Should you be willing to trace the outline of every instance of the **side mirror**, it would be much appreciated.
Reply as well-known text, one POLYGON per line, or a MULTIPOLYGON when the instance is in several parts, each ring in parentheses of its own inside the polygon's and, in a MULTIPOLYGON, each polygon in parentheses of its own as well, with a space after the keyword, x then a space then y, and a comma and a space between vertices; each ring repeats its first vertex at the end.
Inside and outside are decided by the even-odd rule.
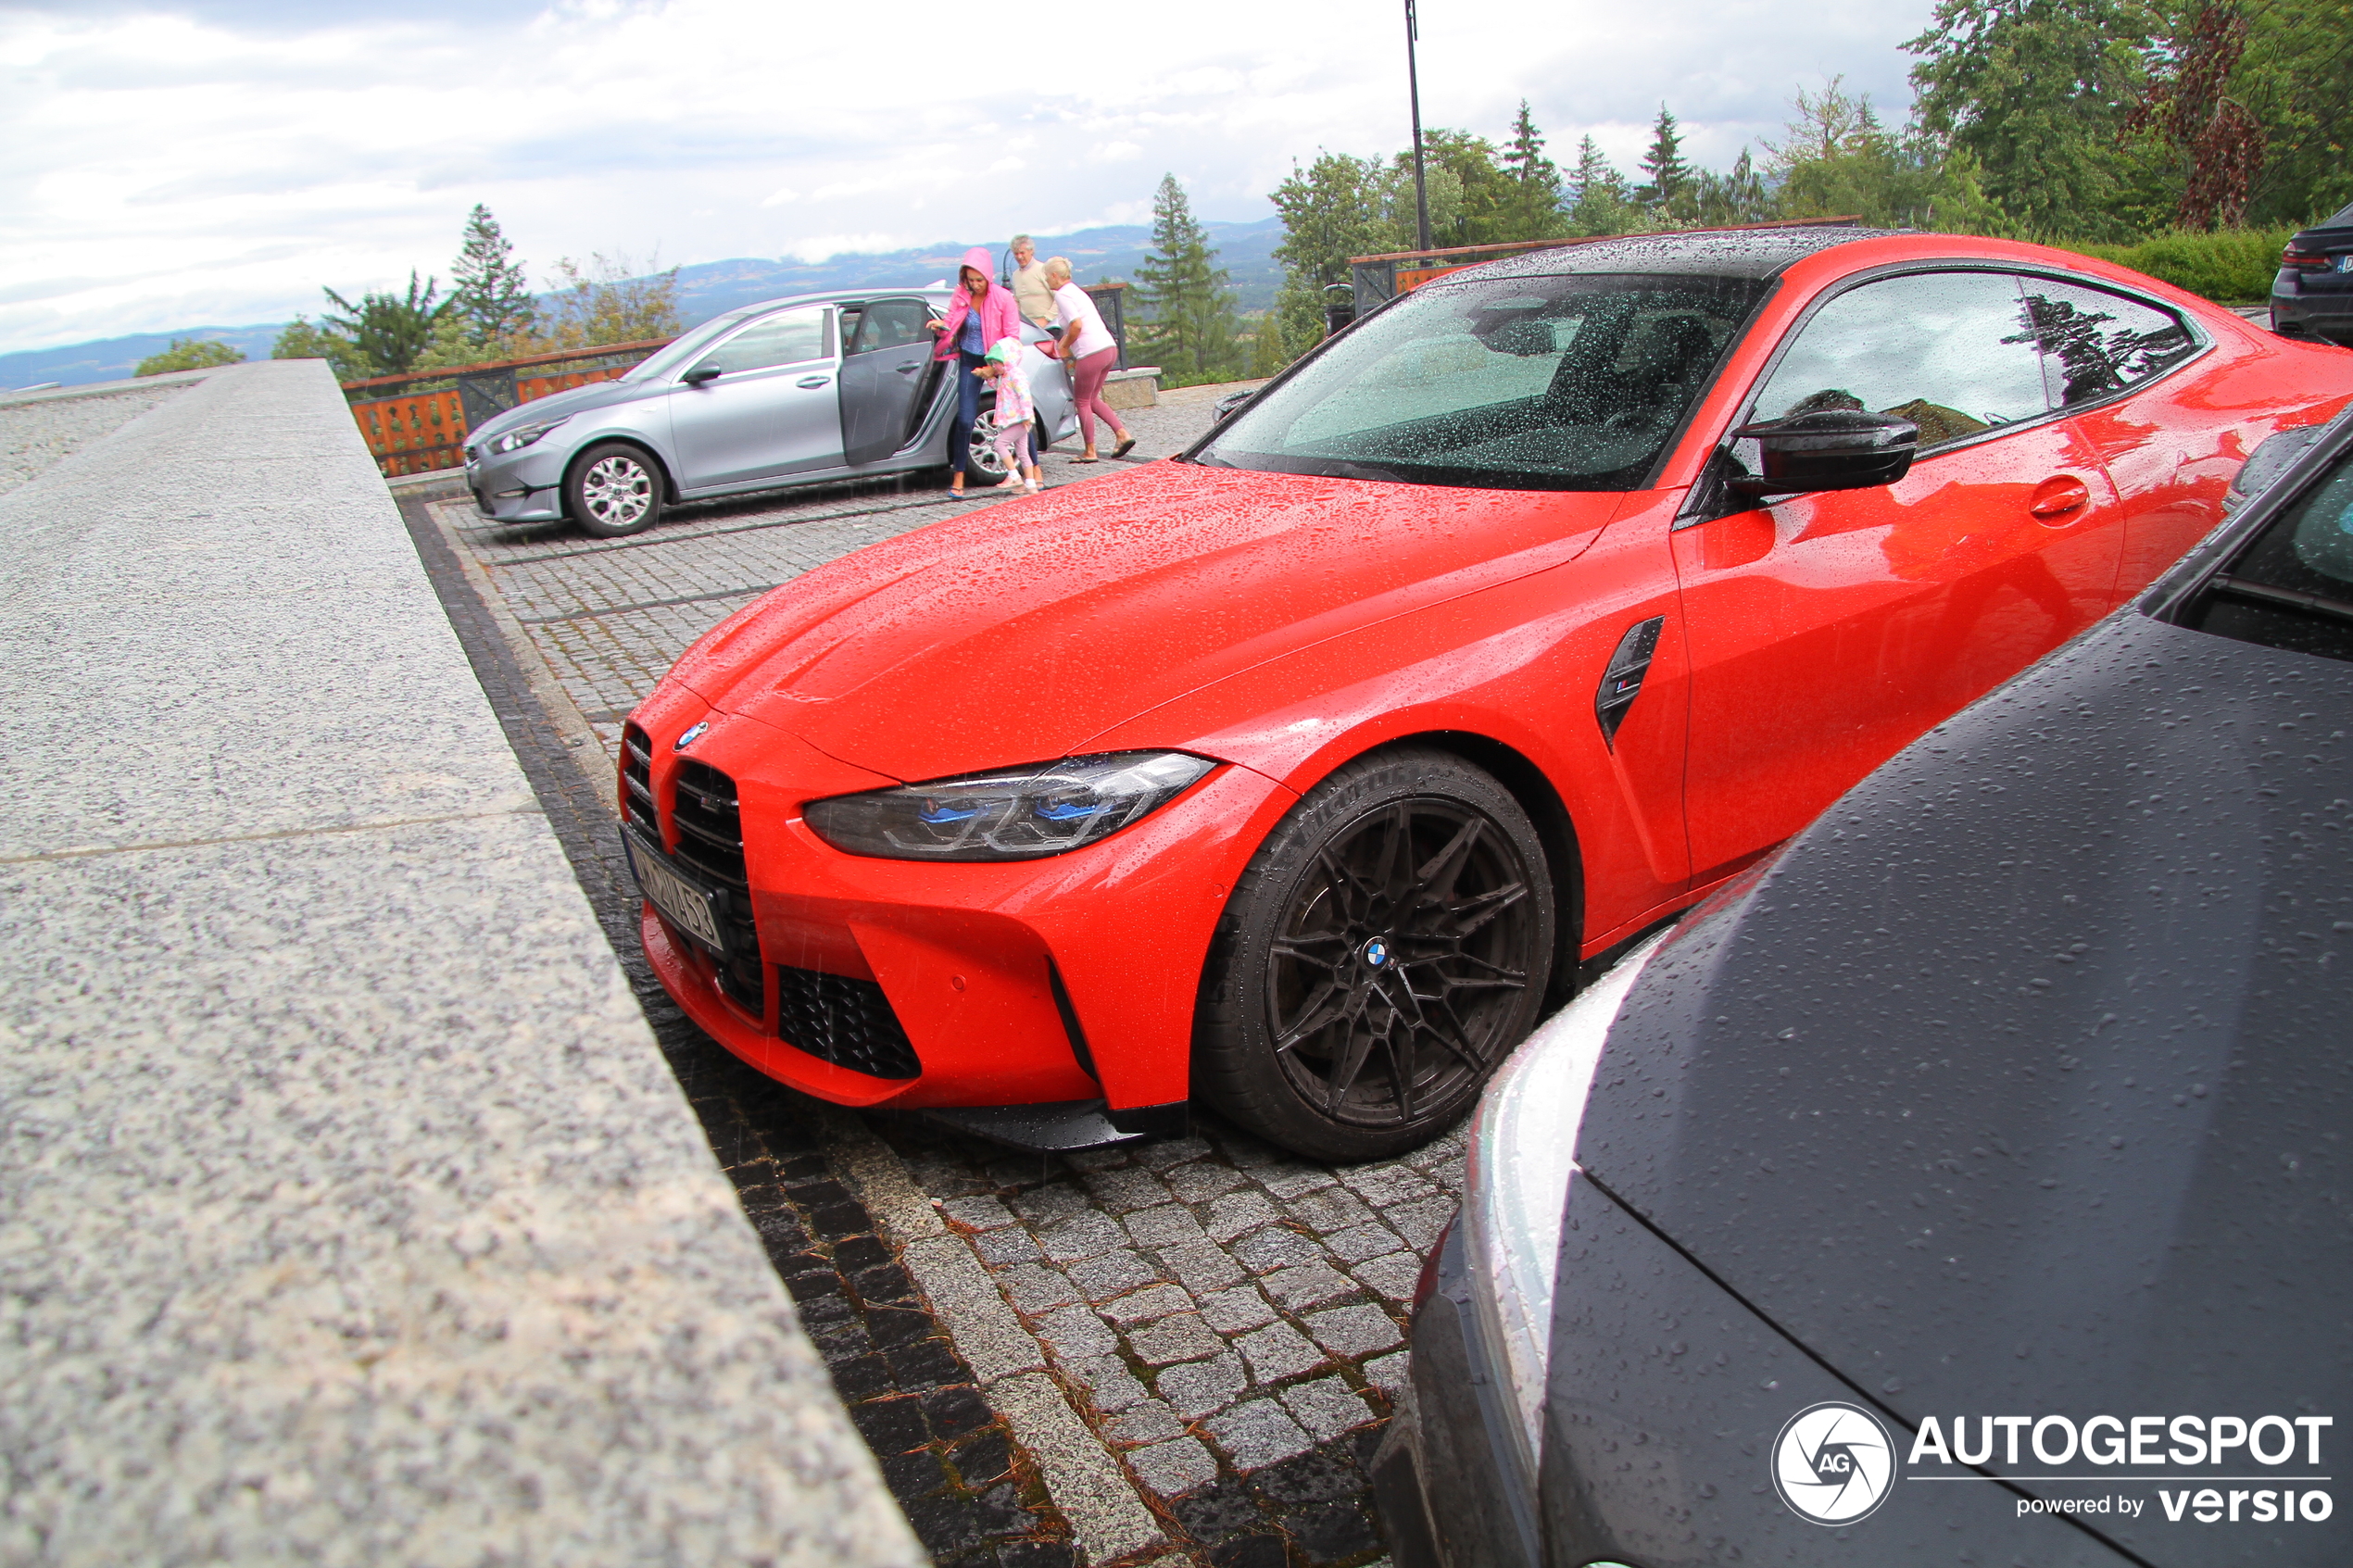
POLYGON ((1730 433, 1733 439, 1755 439, 1759 443, 1761 473, 1730 475, 1726 483, 1733 493, 1751 497, 1868 488, 1893 483, 1906 475, 1919 447, 1919 426, 1898 416, 1855 409, 1823 409, 1769 422, 1743 426, 1730 433))
POLYGON ((2222 515, 2229 516, 2293 464, 2320 433, 2322 427, 2309 426, 2274 433, 2257 445, 2230 483, 2222 504, 2222 515))
POLYGON ((696 366, 682 377, 683 383, 690 386, 698 386, 720 376, 722 372, 718 367, 707 364, 696 366))
POLYGON ((1254 389, 1230 395, 1217 401, 1213 409, 1213 425, 1223 422, 1240 408, 1254 394, 1254 389))

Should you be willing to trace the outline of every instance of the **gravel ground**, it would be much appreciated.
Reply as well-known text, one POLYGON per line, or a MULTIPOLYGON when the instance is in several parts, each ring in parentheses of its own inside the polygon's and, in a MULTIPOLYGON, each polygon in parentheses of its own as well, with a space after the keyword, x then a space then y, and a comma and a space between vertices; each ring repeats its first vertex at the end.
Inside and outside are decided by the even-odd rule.
MULTIPOLYGON (((743 1073, 651 992, 648 1003, 757 1223, 789 1241, 771 1248, 842 1391, 927 1543, 947 1562, 1374 1565, 1384 1560, 1363 1466, 1403 1378, 1405 1308, 1423 1261, 1455 1208, 1463 1174, 1459 1134, 1400 1160, 1340 1168, 1292 1158, 1205 1114, 1191 1135, 1066 1156, 1026 1155, 947 1132, 916 1117, 825 1108, 743 1073), (913 1384, 893 1382, 892 1346, 937 1347, 913 1384), (922 1413, 945 1399, 950 1432, 922 1413), (955 1406, 966 1386, 986 1405, 955 1406)), ((995 497, 951 502, 938 490, 868 484, 676 509, 648 536, 598 543, 564 529, 485 526, 468 502, 413 498, 408 508, 427 556, 447 547, 444 578, 470 584, 477 671, 522 689, 509 728, 559 760, 540 770, 582 822, 573 859, 625 950, 627 892, 610 849, 610 785, 621 720, 690 641, 752 596, 836 556, 995 497)), ((1173 454, 1206 429, 1221 387, 1182 390, 1131 416, 1139 461, 1173 454)), ((1047 454, 1049 483, 1084 483, 1103 472, 1047 454)))
POLYGON ((12 490, 183 389, 190 382, 182 377, 167 383, 91 393, 73 391, 44 393, 0 401, 0 494, 12 490))

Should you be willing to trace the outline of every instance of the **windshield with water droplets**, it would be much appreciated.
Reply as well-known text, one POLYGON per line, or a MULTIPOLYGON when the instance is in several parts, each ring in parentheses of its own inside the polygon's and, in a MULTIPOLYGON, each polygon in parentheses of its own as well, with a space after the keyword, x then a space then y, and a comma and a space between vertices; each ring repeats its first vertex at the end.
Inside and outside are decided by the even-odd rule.
POLYGON ((1189 455, 1202 464, 1249 470, 1493 488, 1621 492, 1642 485, 1771 282, 1694 276, 1571 275, 1432 283, 1367 318, 1278 385, 1252 399, 1189 455))

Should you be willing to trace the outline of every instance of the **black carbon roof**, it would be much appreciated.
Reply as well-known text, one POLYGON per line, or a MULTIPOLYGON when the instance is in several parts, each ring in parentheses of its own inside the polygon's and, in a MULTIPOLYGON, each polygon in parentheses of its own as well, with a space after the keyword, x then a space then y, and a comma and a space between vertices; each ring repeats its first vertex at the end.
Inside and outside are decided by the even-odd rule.
POLYGON ((1892 230, 1823 226, 1756 231, 1705 231, 1601 240, 1529 253, 1483 265, 1455 277, 1491 279, 1569 273, 1657 273, 1769 278, 1806 257, 1832 246, 1895 234, 1892 230))

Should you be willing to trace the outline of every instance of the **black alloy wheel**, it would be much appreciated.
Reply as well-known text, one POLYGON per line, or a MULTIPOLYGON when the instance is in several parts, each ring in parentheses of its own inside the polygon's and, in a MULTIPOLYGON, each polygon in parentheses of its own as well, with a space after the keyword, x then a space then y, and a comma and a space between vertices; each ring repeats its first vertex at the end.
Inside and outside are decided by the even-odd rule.
POLYGON ((664 480, 653 459, 641 448, 626 442, 606 442, 590 446, 574 460, 564 485, 567 512, 585 533, 598 537, 621 537, 651 529, 661 514, 664 480))
POLYGON ((1202 981, 1194 1048, 1195 1092, 1243 1124, 1302 1155, 1343 1161, 1388 1157, 1425 1144, 1460 1120, 1494 1070, 1534 1025, 1548 985, 1556 939, 1554 893, 1542 846, 1524 809, 1492 777, 1453 755, 1414 747, 1360 759, 1310 792, 1260 847, 1221 920, 1202 981))

